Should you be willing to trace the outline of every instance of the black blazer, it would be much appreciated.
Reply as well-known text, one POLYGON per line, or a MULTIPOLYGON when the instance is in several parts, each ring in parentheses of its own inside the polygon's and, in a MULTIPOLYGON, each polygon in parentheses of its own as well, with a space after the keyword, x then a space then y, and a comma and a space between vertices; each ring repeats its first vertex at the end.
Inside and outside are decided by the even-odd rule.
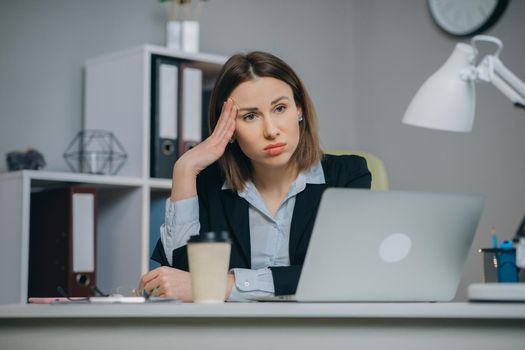
MULTIPOLYGON (((353 155, 336 156, 330 155, 325 155, 322 161, 322 165, 326 184, 307 184, 305 189, 297 195, 291 223, 289 248, 290 266, 282 267, 271 267, 276 295, 291 294, 295 293, 322 193, 327 187, 371 188, 371 175, 368 169, 364 158, 353 155)), ((228 190, 221 190, 225 180, 217 164, 212 164, 197 176, 197 189, 199 204, 200 232, 223 230, 229 231, 232 241, 230 263, 230 268, 251 268, 250 236, 248 211, 249 205, 245 199, 238 196, 235 192, 228 190)), ((188 263, 186 245, 172 251, 173 267, 188 271, 188 263)), ((169 265, 160 238, 150 258, 164 265, 169 265)))

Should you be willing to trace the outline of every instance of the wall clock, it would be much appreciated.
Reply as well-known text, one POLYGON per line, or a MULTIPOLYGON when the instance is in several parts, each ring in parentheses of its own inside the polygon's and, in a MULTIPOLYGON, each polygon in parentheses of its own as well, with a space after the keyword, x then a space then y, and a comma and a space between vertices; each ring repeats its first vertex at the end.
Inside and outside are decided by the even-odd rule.
POLYGON ((460 37, 476 35, 486 30, 496 23, 503 13, 508 4, 509 0, 427 0, 429 10, 434 21, 442 30, 451 35, 460 37))

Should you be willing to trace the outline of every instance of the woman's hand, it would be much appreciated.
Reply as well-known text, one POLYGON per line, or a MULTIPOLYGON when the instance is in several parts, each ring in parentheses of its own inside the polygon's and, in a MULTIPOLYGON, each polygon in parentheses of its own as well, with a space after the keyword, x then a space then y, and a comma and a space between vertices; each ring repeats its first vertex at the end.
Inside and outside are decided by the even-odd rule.
MULTIPOLYGON (((152 296, 167 297, 175 298, 185 302, 191 302, 192 300, 191 273, 171 267, 163 266, 151 271, 143 275, 140 281, 138 291, 145 291, 152 296)), ((227 300, 231 292, 236 279, 233 274, 228 274, 227 279, 227 287, 225 296, 225 300, 227 300)))
POLYGON ((150 296, 169 297, 175 298, 186 302, 192 302, 191 273, 171 267, 164 266, 155 269, 143 275, 139 284, 139 291, 145 290, 150 296))
POLYGON ((173 180, 171 198, 173 202, 184 199, 193 197, 197 195, 196 188, 196 176, 205 168, 219 159, 224 153, 229 141, 232 137, 235 130, 235 120, 238 109, 230 97, 224 104, 216 126, 211 135, 205 140, 186 152, 179 158, 175 164, 173 172, 173 180))
POLYGON ((176 163, 176 166, 189 166, 195 174, 195 176, 208 166, 219 159, 223 154, 229 141, 232 137, 235 130, 235 120, 237 112, 237 108, 231 98, 229 98, 224 104, 216 126, 211 135, 205 140, 183 154, 176 163))

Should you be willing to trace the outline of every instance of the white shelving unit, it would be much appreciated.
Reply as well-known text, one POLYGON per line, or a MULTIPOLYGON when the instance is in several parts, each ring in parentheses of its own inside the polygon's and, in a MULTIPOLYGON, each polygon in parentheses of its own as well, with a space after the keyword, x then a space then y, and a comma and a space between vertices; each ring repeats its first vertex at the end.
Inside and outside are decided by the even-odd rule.
POLYGON ((152 200, 168 198, 171 187, 171 180, 149 178, 150 163, 151 55, 160 55, 188 61, 202 69, 204 78, 208 83, 214 80, 226 58, 221 56, 198 53, 194 54, 178 52, 155 46, 147 45, 99 57, 87 61, 85 66, 84 113, 83 125, 85 129, 100 129, 112 131, 119 140, 128 154, 128 158, 117 176, 92 175, 61 172, 35 171, 21 171, 0 175, 0 278, 3 282, 0 291, 0 304, 13 303, 27 303, 30 224, 30 201, 32 192, 48 188, 73 185, 84 185, 98 188, 96 261, 97 285, 103 291, 114 292, 120 287, 136 287, 140 276, 147 271, 151 249, 149 242, 150 236, 150 208, 152 200))
MULTIPOLYGON (((150 187, 143 179, 139 178, 40 171, 20 171, 0 176, 0 196, 2 203, 0 214, 2 241, 0 248, 0 275, 4 282, 0 294, 0 303, 25 303, 27 299, 30 226, 30 207, 31 193, 48 188, 75 185, 84 185, 97 188, 99 196, 97 206, 97 255, 96 259, 97 277, 97 284, 101 289, 112 290, 119 286, 125 286, 137 278, 143 270, 147 247, 143 247, 144 235, 150 234, 142 229, 149 217, 144 215, 144 208, 148 206, 147 200, 150 187)), ((169 180, 164 180, 162 186, 169 187, 169 180)))

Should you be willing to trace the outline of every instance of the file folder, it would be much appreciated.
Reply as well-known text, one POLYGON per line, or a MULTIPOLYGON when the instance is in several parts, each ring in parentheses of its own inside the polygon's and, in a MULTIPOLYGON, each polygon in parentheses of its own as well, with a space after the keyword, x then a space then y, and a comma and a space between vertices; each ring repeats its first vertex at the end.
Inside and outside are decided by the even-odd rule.
POLYGON ((202 122, 203 118, 202 109, 203 91, 202 84, 203 76, 201 70, 190 65, 181 64, 182 74, 180 85, 182 89, 182 99, 181 118, 179 118, 180 133, 179 138, 179 156, 202 141, 202 122))
POLYGON ((150 176, 158 178, 171 178, 173 166, 178 156, 178 131, 179 99, 179 85, 180 83, 178 62, 172 59, 154 55, 152 58, 152 78, 151 131, 150 154, 150 176))
POLYGON ((201 140, 204 140, 209 137, 211 133, 210 132, 208 122, 208 116, 210 101, 211 101, 212 89, 214 87, 207 88, 209 87, 204 87, 203 89, 202 102, 202 121, 201 126, 202 124, 201 131, 202 129, 201 136, 201 140))
POLYGON ((59 285, 69 296, 93 296, 93 288, 96 284, 96 208, 97 194, 96 189, 75 186, 64 188, 48 190, 31 194, 30 214, 30 237, 28 297, 50 297, 61 296, 57 289, 59 285))

